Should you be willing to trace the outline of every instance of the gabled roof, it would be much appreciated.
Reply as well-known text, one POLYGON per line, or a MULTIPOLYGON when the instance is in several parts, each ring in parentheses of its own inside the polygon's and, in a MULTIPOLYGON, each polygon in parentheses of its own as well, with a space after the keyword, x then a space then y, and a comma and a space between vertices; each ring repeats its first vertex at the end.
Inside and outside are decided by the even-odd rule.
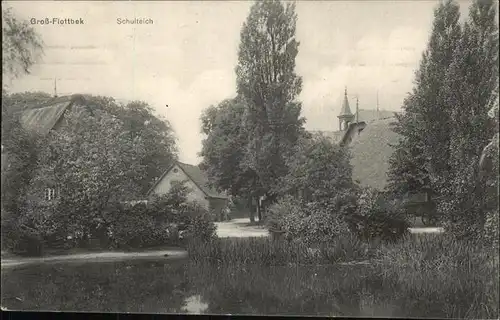
POLYGON ((223 194, 218 192, 209 185, 209 181, 207 175, 197 166, 192 165, 179 162, 175 162, 173 165, 168 168, 165 172, 154 184, 150 189, 147 194, 149 195, 163 179, 173 168, 176 165, 197 185, 208 198, 218 198, 227 199, 228 197, 223 194))
POLYGON ((374 121, 390 118, 393 118, 395 113, 398 113, 395 111, 385 110, 367 109, 359 109, 356 115, 355 115, 359 122, 363 121, 364 122, 368 123, 374 121))
POLYGON ((34 106, 20 113, 20 122, 24 129, 36 132, 42 135, 46 135, 51 130, 52 130, 62 117, 65 111, 67 110, 76 103, 83 103, 84 99, 81 95, 72 95, 74 96, 56 97, 38 106, 34 106))
POLYGON ((389 169, 389 160, 394 151, 393 145, 397 144, 400 136, 391 130, 391 124, 396 121, 394 117, 368 123, 361 133, 352 142, 350 146, 352 158, 351 163, 353 167, 353 179, 359 181, 362 186, 369 186, 379 190, 383 190, 387 184, 387 173, 389 169))
POLYGON ((345 131, 308 131, 314 136, 318 136, 325 137, 331 140, 332 141, 337 143, 341 141, 345 133, 345 131))

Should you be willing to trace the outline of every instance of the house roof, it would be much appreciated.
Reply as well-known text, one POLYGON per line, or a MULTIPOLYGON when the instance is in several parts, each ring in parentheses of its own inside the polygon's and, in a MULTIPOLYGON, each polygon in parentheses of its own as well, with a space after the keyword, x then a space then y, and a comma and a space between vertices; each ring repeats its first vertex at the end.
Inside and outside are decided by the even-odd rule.
POLYGON ((172 169, 177 164, 184 172, 202 191, 208 198, 218 198, 227 199, 228 197, 222 193, 218 192, 209 185, 209 181, 207 175, 197 166, 192 165, 179 162, 175 162, 170 168, 166 170, 162 176, 158 179, 148 192, 148 196, 172 169))
POLYGON ((21 113, 20 118, 20 122, 24 129, 44 135, 54 128, 54 127, 62 117, 65 111, 77 102, 82 102, 84 98, 80 95, 75 95, 71 96, 67 96, 54 98, 37 106, 33 106, 21 113))
POLYGON ((355 115, 359 122, 363 121, 364 122, 368 123, 370 122, 394 117, 395 111, 385 110, 367 109, 359 109, 356 115, 355 115))
POLYGON ((314 136, 318 136, 325 137, 330 139, 334 142, 340 142, 342 139, 345 133, 345 131, 308 131, 314 136))
POLYGON ((395 117, 369 122, 361 133, 352 142, 350 146, 352 158, 351 163, 353 167, 353 179, 359 181, 362 186, 367 186, 375 188, 379 190, 383 190, 387 184, 388 179, 387 174, 389 167, 389 160, 394 150, 390 145, 394 145, 398 143, 399 139, 399 135, 391 130, 391 124, 395 121, 395 117))

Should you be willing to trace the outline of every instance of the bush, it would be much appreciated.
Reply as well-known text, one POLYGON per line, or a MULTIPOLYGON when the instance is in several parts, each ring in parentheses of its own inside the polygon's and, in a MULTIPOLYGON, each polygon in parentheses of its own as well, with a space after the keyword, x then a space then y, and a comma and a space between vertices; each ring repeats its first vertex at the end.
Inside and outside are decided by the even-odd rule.
POLYGON ((285 237, 290 240, 294 239, 303 241, 309 245, 313 245, 332 241, 338 236, 348 231, 348 227, 344 219, 344 210, 347 208, 341 203, 342 198, 336 196, 330 201, 326 201, 302 202, 290 196, 286 196, 269 208, 269 217, 266 223, 270 229, 275 229, 285 231, 285 237))
POLYGON ((3 212, 2 223, 2 242, 6 241, 2 245, 5 249, 13 253, 21 255, 36 256, 42 255, 45 248, 49 248, 51 244, 51 240, 61 232, 62 228, 60 224, 53 215, 54 211, 54 207, 50 205, 46 205, 41 203, 32 203, 28 202, 19 207, 19 211, 14 214, 7 212, 3 212))
POLYGON ((378 238, 387 241, 393 241, 400 240, 409 233, 409 223, 406 218, 405 211, 395 201, 391 201, 381 193, 373 189, 367 188, 360 191, 357 212, 349 219, 350 229, 362 239, 367 240, 378 238))
POLYGON ((293 225, 293 223, 288 223, 285 217, 302 217, 303 215, 300 201, 295 198, 291 196, 285 196, 276 203, 270 206, 267 212, 266 217, 265 223, 268 228, 272 230, 286 230, 290 229, 293 225))
POLYGON ((216 238, 216 227, 213 221, 212 217, 209 212, 199 205, 195 203, 186 206, 184 210, 185 223, 187 226, 187 232, 185 238, 192 241, 201 241, 205 242, 210 241, 216 238))
POLYGON ((112 210, 111 214, 114 218, 109 227, 111 242, 111 246, 117 248, 123 248, 127 249, 148 247, 173 243, 176 239, 171 239, 168 230, 167 223, 158 221, 154 218, 155 214, 154 207, 151 207, 142 205, 130 206, 116 205, 112 210))

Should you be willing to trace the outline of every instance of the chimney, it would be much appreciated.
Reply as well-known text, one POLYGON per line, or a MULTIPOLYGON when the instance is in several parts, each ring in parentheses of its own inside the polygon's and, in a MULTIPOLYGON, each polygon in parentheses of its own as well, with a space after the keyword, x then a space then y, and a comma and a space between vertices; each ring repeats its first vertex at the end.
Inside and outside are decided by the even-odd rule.
POLYGON ((57 80, 58 79, 54 78, 54 97, 57 97, 57 80))

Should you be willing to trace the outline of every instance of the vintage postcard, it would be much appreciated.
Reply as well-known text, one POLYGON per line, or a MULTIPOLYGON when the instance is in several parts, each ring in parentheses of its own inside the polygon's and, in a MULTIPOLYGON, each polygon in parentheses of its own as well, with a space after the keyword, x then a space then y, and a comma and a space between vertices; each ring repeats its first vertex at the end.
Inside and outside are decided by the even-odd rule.
POLYGON ((1 306, 3 311, 359 317, 466 318, 494 319, 499 317, 498 106, 498 0, 371 1, 164 1, 2 1, 2 11, 1 306))

